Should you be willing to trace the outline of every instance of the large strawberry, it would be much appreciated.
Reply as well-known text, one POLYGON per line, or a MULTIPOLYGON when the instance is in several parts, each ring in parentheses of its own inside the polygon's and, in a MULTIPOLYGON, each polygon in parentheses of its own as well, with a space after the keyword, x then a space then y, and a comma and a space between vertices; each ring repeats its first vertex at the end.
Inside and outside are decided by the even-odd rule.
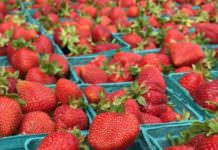
POLYGON ((34 41, 33 46, 35 46, 36 51, 42 53, 51 53, 53 52, 51 43, 49 39, 45 36, 43 35, 41 35, 34 41))
POLYGON ((218 80, 214 80, 214 81, 209 82, 199 85, 194 91, 192 95, 194 99, 198 104, 204 108, 206 108, 210 110, 215 111, 217 110, 218 98, 217 99, 218 91, 218 80))
POLYGON ((54 119, 56 123, 58 129, 67 129, 69 130, 74 128, 75 127, 79 129, 83 130, 87 129, 88 125, 88 119, 86 115, 83 111, 82 109, 78 108, 72 108, 71 106, 65 105, 60 105, 54 112, 54 119))
POLYGON ((139 125, 138 120, 133 116, 135 115, 127 114, 112 113, 108 112, 106 113, 102 113, 94 118, 93 122, 90 127, 88 140, 89 138, 89 144, 96 150, 110 150, 127 149, 133 142, 139 133, 139 125), (110 137, 109 139, 107 138, 110 137))
POLYGON ((17 129, 22 118, 22 112, 21 108, 17 102, 16 101, 16 100, 6 97, 0 96, 0 130, 0 137, 9 136, 13 134, 17 129))
POLYGON ((24 116, 21 123, 19 131, 22 134, 37 134, 50 133, 54 131, 55 131, 55 124, 51 119, 49 115, 44 112, 38 111, 33 111, 35 112, 30 112, 24 115, 24 116))
POLYGON ((97 67, 93 65, 88 64, 88 65, 83 66, 81 69, 81 78, 82 78, 84 82, 94 84, 100 83, 104 83, 108 82, 108 77, 106 73, 104 71, 97 67))
POLYGON ((56 150, 54 149, 58 150, 60 149, 61 150, 78 150, 79 148, 79 142, 77 138, 71 134, 66 132, 62 132, 64 131, 60 132, 54 132, 45 137, 46 138, 42 140, 44 141, 42 141, 37 149, 38 150, 56 150))
POLYGON ((92 38, 94 42, 109 41, 111 38, 111 34, 109 30, 104 26, 100 25, 95 26, 92 30, 92 38))
POLYGON ((58 80, 56 84, 56 88, 55 91, 58 102, 59 100, 62 104, 66 104, 70 101, 72 101, 77 100, 82 97, 82 95, 81 91, 75 83, 69 80, 62 78, 58 80))
POLYGON ((170 46, 169 50, 170 52, 172 61, 175 66, 191 65, 196 63, 203 58, 204 58, 204 54, 200 46, 195 44, 193 44, 189 42, 181 42, 177 43, 171 43, 170 46))
POLYGON ((17 84, 17 90, 19 97, 25 101, 25 105, 22 108, 24 112, 39 111, 43 111, 48 112, 52 110, 55 107, 56 103, 56 99, 55 95, 51 89, 47 87, 42 84, 34 82, 26 81, 19 80, 17 84))

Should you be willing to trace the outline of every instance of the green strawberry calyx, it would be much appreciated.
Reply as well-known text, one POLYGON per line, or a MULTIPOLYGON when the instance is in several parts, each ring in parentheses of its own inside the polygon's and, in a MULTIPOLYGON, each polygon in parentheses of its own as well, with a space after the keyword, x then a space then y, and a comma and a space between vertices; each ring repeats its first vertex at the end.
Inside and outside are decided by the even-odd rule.
POLYGON ((40 60, 40 70, 44 73, 48 75, 54 76, 63 77, 64 75, 62 71, 62 67, 57 65, 57 61, 54 61, 50 62, 49 59, 49 55, 45 55, 41 57, 40 60))
POLYGON ((71 9, 68 3, 64 2, 62 2, 61 5, 59 12, 58 16, 59 14, 59 17, 69 17, 70 15, 71 9))
POLYGON ((32 44, 31 41, 26 41, 26 40, 22 38, 18 38, 20 39, 12 40, 11 43, 12 47, 16 49, 17 50, 21 48, 27 48, 31 50, 35 50, 35 48, 32 44))
POLYGON ((0 40, 1 38, 0 43, 0 47, 5 47, 8 43, 9 42, 12 35, 12 30, 9 30, 7 31, 3 34, 0 33, 0 40))
POLYGON ((193 138, 198 135, 202 135, 209 136, 216 134, 218 134, 218 113, 216 113, 214 117, 215 118, 205 120, 204 122, 194 122, 188 129, 181 132, 179 137, 174 139, 170 136, 170 140, 173 145, 180 145, 185 144, 193 138))

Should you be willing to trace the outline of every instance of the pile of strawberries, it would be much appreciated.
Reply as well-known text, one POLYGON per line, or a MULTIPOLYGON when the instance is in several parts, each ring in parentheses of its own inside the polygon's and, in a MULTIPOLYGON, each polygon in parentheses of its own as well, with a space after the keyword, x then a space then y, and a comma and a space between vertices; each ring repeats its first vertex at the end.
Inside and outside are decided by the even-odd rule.
MULTIPOLYGON (((29 138, 41 134, 47 134, 37 147, 38 150, 76 150, 80 149, 111 150, 142 149, 137 142, 139 138, 143 144, 152 139, 142 134, 144 128, 180 123, 194 119, 192 113, 206 115, 201 117, 205 119, 209 113, 218 111, 218 81, 214 76, 214 72, 217 68, 218 52, 218 9, 216 1, 202 0, 77 0, 37 0, 33 1, 21 0, 2 0, 0 6, 0 139, 14 136, 27 134, 29 138), (180 91, 173 93, 180 103, 189 108, 190 112, 182 112, 181 107, 171 103, 171 98, 166 92, 180 91), (189 104, 190 98, 184 99, 180 96, 184 93, 178 85, 184 87, 195 102, 208 112, 189 104), (183 76, 175 80, 170 74, 183 76)), ((176 145, 164 149, 166 150, 217 150, 217 117, 215 114, 213 119, 195 123, 176 140, 176 145)))

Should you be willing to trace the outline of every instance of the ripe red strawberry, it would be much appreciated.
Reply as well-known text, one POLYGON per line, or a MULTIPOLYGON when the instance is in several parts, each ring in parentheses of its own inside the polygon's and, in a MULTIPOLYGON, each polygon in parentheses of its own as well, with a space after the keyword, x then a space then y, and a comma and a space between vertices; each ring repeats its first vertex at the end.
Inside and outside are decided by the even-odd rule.
POLYGON ((58 80, 56 84, 56 88, 55 91, 57 100, 61 102, 62 104, 66 104, 70 101, 72 100, 76 100, 82 97, 82 95, 81 91, 76 84, 72 81, 62 78, 58 80))
POLYGON ((139 8, 136 6, 132 6, 128 8, 127 12, 127 16, 130 17, 134 18, 138 16, 139 14, 139 8))
POLYGON ((200 134, 198 135, 197 135, 188 141, 187 145, 191 146, 196 147, 204 140, 205 136, 201 134, 200 134))
POLYGON ((206 138, 203 139, 196 148, 198 150, 214 150, 218 149, 218 142, 217 144, 218 139, 218 135, 214 135, 210 136, 206 138))
POLYGON ((203 10, 209 13, 210 14, 214 13, 216 9, 216 7, 215 3, 211 1, 211 2, 206 3, 201 6, 202 10, 203 10))
POLYGON ((61 67, 62 69, 62 73, 66 76, 68 74, 69 70, 68 63, 65 57, 57 54, 51 54, 49 58, 49 62, 53 62, 56 61, 57 62, 57 66, 61 67))
POLYGON ((88 63, 96 66, 99 67, 103 66, 104 62, 107 62, 108 61, 107 57, 106 57, 103 55, 99 55, 93 59, 88 63))
POLYGON ((82 78, 84 82, 93 84, 102 83, 107 83, 108 79, 108 77, 106 73, 104 71, 97 67, 93 65, 88 64, 88 65, 83 66, 81 69, 81 78, 82 78))
POLYGON ((109 30, 104 26, 100 25, 96 25, 92 30, 92 38, 94 42, 109 41, 111 40, 111 34, 109 30))
POLYGON ((52 89, 51 89, 47 87, 42 84, 34 82, 26 81, 19 80, 16 87, 17 87, 17 91, 20 98, 25 101, 25 105, 22 108, 24 112, 41 111, 49 112, 50 111, 55 107, 56 103, 56 99, 52 89))
POLYGON ((201 106, 204 108, 206 108, 210 110, 215 111, 217 110, 218 98, 217 99, 218 91, 218 80, 213 80, 215 81, 208 82, 200 85, 194 90, 192 95, 194 100, 201 106))
POLYGON ((125 94, 126 93, 124 89, 119 89, 121 90, 117 90, 111 93, 107 94, 106 100, 107 99, 109 101, 113 101, 117 98, 123 97, 125 94))
POLYGON ((141 112, 140 115, 140 123, 143 124, 157 124, 162 123, 161 119, 157 117, 150 114, 141 112))
POLYGON ((123 35, 122 39, 132 47, 130 48, 136 48, 138 44, 142 42, 142 38, 140 36, 133 32, 134 33, 131 33, 123 35))
POLYGON ((179 81, 180 84, 188 91, 189 91, 190 94, 194 93, 193 92, 199 85, 204 83, 205 81, 203 75, 199 73, 192 72, 190 73, 189 73, 183 76, 179 81))
POLYGON ((51 119, 47 113, 39 111, 33 111, 35 112, 30 112, 24 115, 23 119, 22 120, 19 131, 22 134, 37 134, 50 133, 54 131, 55 131, 55 124, 51 119))
POLYGON ((123 20, 127 19, 126 18, 126 14, 124 10, 120 7, 114 7, 114 9, 113 7, 109 13, 109 16, 110 18, 113 22, 123 20))
POLYGON ((152 15, 151 17, 150 15, 148 22, 149 20, 149 24, 157 28, 159 28, 161 25, 158 21, 156 16, 152 15))
POLYGON ((56 81, 56 77, 51 75, 47 75, 47 74, 41 71, 39 67, 35 67, 30 69, 29 69, 25 77, 25 80, 30 81, 38 82, 44 84, 54 84, 56 81))
MULTIPOLYGON (((195 150, 194 147, 190 146, 182 145, 178 145, 180 146, 171 146, 164 149, 165 150, 195 150)), ((206 150, 206 149, 205 148, 205 150, 206 150)))
POLYGON ((6 97, 1 96, 0 99, 0 133, 0 137, 9 136, 13 134, 17 129, 19 125, 22 118, 22 111, 19 105, 16 101, 16 100, 6 97))
POLYGON ((110 50, 113 50, 121 48, 122 47, 118 44, 108 43, 100 43, 94 46, 93 47, 92 51, 94 52, 92 53, 98 53, 110 50))
POLYGON ((176 73, 188 72, 192 71, 192 68, 188 66, 184 66, 180 67, 174 70, 175 74, 176 73))
POLYGON ((83 5, 81 9, 81 12, 90 16, 93 18, 95 18, 97 14, 97 11, 95 7, 91 5, 83 5))
POLYGON ((107 112, 108 113, 102 113, 94 118, 93 122, 90 127, 88 139, 89 140, 89 144, 96 150, 110 150, 127 149, 133 142, 138 135, 139 133, 139 125, 138 121, 133 115, 129 114, 123 114, 107 112))
POLYGON ((164 122, 171 122, 176 121, 179 116, 176 112, 174 112, 172 108, 168 106, 167 109, 167 111, 162 113, 160 116, 160 119, 164 122))
POLYGON ((138 103, 137 104, 136 100, 132 99, 127 99, 124 104, 124 112, 126 113, 133 114, 138 120, 140 123, 140 111, 138 103))
POLYGON ((149 53, 149 54, 144 55, 142 58, 139 63, 139 67, 142 67, 143 69, 144 66, 150 64, 148 65, 152 65, 159 69, 161 72, 162 67, 160 61, 160 60, 157 55, 158 54, 153 53, 149 53))
POLYGON ((63 132, 58 131, 60 132, 54 132, 45 137, 46 138, 42 140, 42 141, 37 149, 38 150, 56 150, 54 149, 60 150, 58 149, 67 150, 78 150, 79 148, 79 142, 77 138, 71 134, 66 132, 61 131, 63 132))
POLYGON ((35 38, 38 36, 37 32, 33 30, 28 30, 24 27, 17 27, 15 31, 14 29, 13 32, 12 38, 14 39, 18 39, 22 38, 27 41, 35 38))
POLYGON ((49 54, 53 52, 52 46, 50 41, 46 36, 42 35, 41 35, 34 41, 33 46, 35 46, 36 51, 42 53, 49 53, 49 54))
POLYGON ((139 84, 145 83, 149 82, 147 83, 153 83, 158 84, 161 88, 165 90, 166 88, 165 82, 163 77, 162 76, 160 71, 155 67, 151 65, 146 65, 141 71, 138 76, 137 80, 139 84))
POLYGON ((118 0, 119 5, 122 7, 126 8, 132 6, 136 4, 135 0, 118 0))
POLYGON ((142 108, 145 109, 145 112, 152 115, 156 116, 160 116, 162 113, 166 112, 167 108, 167 105, 165 104, 156 105, 150 104, 148 104, 144 107, 146 108, 142 108))
POLYGON ((178 43, 174 43, 170 44, 170 48, 169 49, 171 56, 172 61, 175 66, 178 66, 191 65, 196 63, 203 58, 204 58, 204 54, 200 46, 198 45, 187 42, 180 42, 178 43))
POLYGON ((167 103, 167 98, 165 94, 160 88, 159 86, 154 84, 155 85, 150 85, 148 86, 149 90, 149 91, 144 94, 143 96, 146 100, 146 102, 156 105, 160 104, 164 104, 167 103))
POLYGON ((24 73, 25 73, 30 69, 34 67, 37 67, 39 63, 38 56, 36 52, 31 51, 27 49, 22 49, 24 48, 17 50, 14 55, 13 55, 11 59, 12 59, 11 62, 13 67, 18 70, 24 73))
POLYGON ((83 130, 87 129, 88 125, 88 119, 86 115, 82 109, 78 108, 73 108, 67 105, 62 105, 58 107, 57 107, 55 111, 54 112, 54 119, 56 123, 58 129, 65 129, 70 130, 76 127, 81 130, 83 130))
POLYGON ((88 86, 83 89, 83 91, 89 103, 98 103, 100 100, 100 95, 101 91, 103 93, 105 93, 104 89, 100 86, 96 85, 91 84, 93 85, 88 86))
POLYGON ((0 2, 0 13, 5 14, 6 13, 6 9, 7 9, 5 4, 3 3, 5 2, 0 2))

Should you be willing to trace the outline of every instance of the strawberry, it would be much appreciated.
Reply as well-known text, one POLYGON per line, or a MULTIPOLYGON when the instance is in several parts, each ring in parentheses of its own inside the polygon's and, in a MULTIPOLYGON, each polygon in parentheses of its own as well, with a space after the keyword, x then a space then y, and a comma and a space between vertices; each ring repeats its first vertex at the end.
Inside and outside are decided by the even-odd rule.
POLYGON ((157 55, 158 54, 153 53, 149 53, 149 54, 144 55, 140 61, 139 63, 139 67, 143 67, 142 68, 146 65, 148 65, 146 64, 152 65, 159 69, 161 71, 162 66, 161 65, 160 60, 157 55))
POLYGON ((9 136, 13 134, 17 129, 22 118, 22 111, 19 105, 16 101, 16 100, 6 97, 2 96, 0 96, 0 123, 1 121, 0 128, 0 137, 9 136))
POLYGON ((199 85, 204 83, 205 81, 203 75, 199 73, 192 72, 190 73, 189 73, 183 76, 179 81, 180 84, 188 91, 189 91, 190 94, 194 93, 193 92, 199 85))
POLYGON ((217 91, 218 85, 217 87, 218 80, 213 80, 215 81, 208 82, 200 85, 194 90, 192 94, 193 98, 198 104, 204 108, 206 108, 210 110, 215 111, 217 110, 218 98, 217 100, 218 89, 217 91))
POLYGON ((126 113, 133 114, 140 122, 140 111, 138 103, 133 99, 127 99, 124 104, 124 112, 126 113))
POLYGON ((182 145, 178 146, 171 146, 164 149, 165 150, 196 150, 191 146, 182 145))
POLYGON ((188 141, 187 145, 191 146, 196 147, 204 140, 205 136, 202 134, 198 134, 200 135, 197 135, 192 138, 188 141))
POLYGON ((96 25, 92 30, 92 38, 94 42, 109 41, 110 41, 112 37, 111 38, 111 34, 110 31, 104 26, 100 25, 96 25))
POLYGON ((160 116, 162 113, 166 112, 167 108, 167 105, 165 104, 156 105, 150 104, 148 104, 144 107, 146 108, 142 108, 145 109, 145 112, 152 115, 156 116, 160 116))
POLYGON ((44 84, 54 84, 56 81, 56 77, 51 75, 47 75, 47 74, 41 71, 39 67, 35 67, 30 69, 29 70, 26 75, 25 78, 26 81, 31 81, 38 82, 44 84))
POLYGON ((46 138, 42 140, 42 141, 37 149, 38 150, 53 150, 57 149, 70 150, 78 150, 79 148, 79 142, 77 138, 71 134, 66 132, 61 131, 63 132, 58 131, 60 132, 54 132, 45 137, 46 138))
POLYGON ((192 71, 192 68, 188 66, 184 66, 180 67, 174 70, 175 74, 176 73, 188 72, 192 71))
POLYGON ((51 119, 47 113, 39 111, 33 111, 35 112, 30 112, 24 115, 23 119, 22 120, 19 131, 22 134, 37 134, 50 133, 54 131, 55 131, 55 124, 51 119))
POLYGON ((123 114, 107 112, 108 113, 102 113, 98 115, 94 118, 93 122, 90 127, 88 139, 89 140, 89 144, 96 150, 102 150, 102 149, 106 150, 110 150, 127 149, 133 142, 138 135, 139 133, 139 125, 138 121, 133 115, 129 114, 123 114), (110 137, 110 139, 107 138, 110 137), (116 139, 115 137, 116 134, 116 139))
POLYGON ((109 13, 109 15, 110 19, 114 22, 115 21, 125 20, 126 18, 126 14, 124 10, 120 7, 114 7, 114 9, 113 7, 109 13))
POLYGON ((98 67, 102 67, 105 61, 106 63, 108 61, 107 57, 106 57, 103 55, 98 55, 98 56, 91 60, 89 63, 90 64, 94 65, 98 67))
POLYGON ((157 117, 150 114, 141 112, 140 115, 140 123, 143 124, 155 124, 162 123, 161 119, 157 117))
POLYGON ((162 113, 160 116, 160 119, 164 122, 171 122, 176 121, 179 116, 176 112, 174 112, 172 108, 168 106, 167 109, 167 111, 162 113))
POLYGON ((88 119, 86 115, 83 111, 82 109, 78 108, 73 108, 67 105, 62 105, 58 107, 57 107, 55 111, 54 112, 54 119, 56 123, 58 129, 65 129, 69 130, 74 128, 75 127, 81 130, 83 130, 87 129, 88 125, 88 119))
POLYGON ((196 149, 201 150, 214 150, 218 149, 218 145, 217 141, 218 139, 218 135, 213 135, 209 137, 203 139, 201 143, 199 143, 199 144, 196 148, 196 149))
POLYGON ((138 16, 139 14, 139 8, 136 6, 132 6, 128 8, 127 12, 127 16, 130 17, 134 18, 138 16))
POLYGON ((36 52, 31 51, 27 49, 18 49, 20 50, 16 51, 14 55, 13 55, 11 59, 12 59, 11 62, 13 67, 18 70, 24 73, 25 73, 30 69, 34 67, 37 67, 39 63, 38 56, 36 52))
POLYGON ((137 80, 139 84, 145 83, 146 85, 147 81, 149 84, 149 82, 157 84, 163 89, 165 90, 166 88, 165 82, 163 77, 162 76, 160 71, 155 67, 151 65, 146 65, 141 71, 138 76, 137 80))
POLYGON ((41 111, 49 112, 50 111, 55 107, 56 103, 56 99, 52 89, 51 89, 47 87, 42 84, 34 82, 26 81, 19 80, 16 86, 19 97, 25 101, 25 105, 22 108, 24 112, 41 111))
POLYGON ((120 2, 118 2, 120 6, 125 8, 130 7, 136 4, 135 0, 117 0, 120 2))
POLYGON ((134 33, 131 33, 123 35, 122 39, 132 47, 130 48, 136 48, 138 44, 142 42, 142 38, 137 34, 133 32, 134 33))
POLYGON ((62 74, 65 76, 67 75, 69 71, 68 62, 64 56, 56 54, 51 54, 49 58, 49 62, 56 62, 56 63, 59 68, 60 66, 62 70, 62 74))
POLYGON ((24 27, 17 27, 15 31, 14 29, 13 32, 12 38, 16 40, 17 39, 21 39, 22 38, 27 41, 33 39, 37 37, 37 32, 33 30, 28 30, 24 27))
POLYGON ((108 77, 106 73, 104 71, 97 67, 93 65, 88 64, 88 65, 83 66, 81 69, 81 78, 82 78, 84 82, 93 84, 102 83, 106 83, 108 81, 108 77))
POLYGON ((94 46, 92 51, 94 52, 92 53, 98 53, 110 50, 118 49, 122 47, 121 46, 117 44, 109 43, 100 43, 94 46))
POLYGON ((162 104, 166 103, 167 102, 167 98, 165 94, 166 93, 163 93, 159 86, 155 84, 151 85, 151 83, 149 87, 148 85, 149 91, 144 94, 143 96, 146 100, 147 102, 155 105, 162 104))
POLYGON ((90 16, 93 18, 95 18, 97 14, 97 11, 95 7, 91 5, 83 5, 81 9, 81 12, 90 16))
POLYGON ((107 95, 106 98, 108 101, 113 101, 117 98, 123 97, 125 94, 126 93, 124 89, 119 89, 121 90, 117 90, 107 95))
POLYGON ((92 85, 85 87, 83 90, 83 91, 87 99, 90 104, 93 103, 98 103, 100 100, 100 95, 101 91, 103 93, 105 93, 104 89, 100 86, 96 85, 92 85))
POLYGON ((200 60, 204 58, 204 54, 200 46, 198 45, 187 42, 180 42, 178 43, 174 43, 170 44, 170 48, 169 49, 171 56, 172 61, 175 66, 178 66, 191 65, 196 63, 200 60))
POLYGON ((49 39, 45 36, 43 35, 41 35, 34 41, 33 46, 35 46, 36 51, 42 53, 49 53, 49 54, 53 52, 52 46, 49 39))
POLYGON ((56 86, 55 92, 58 102, 59 100, 62 104, 66 104, 70 101, 76 100, 82 97, 82 95, 81 91, 75 83, 69 80, 62 78, 61 78, 57 81, 56 86))
POLYGON ((149 20, 149 24, 157 28, 159 28, 161 25, 158 21, 156 16, 152 15, 151 17, 150 15, 148 22, 149 20))

